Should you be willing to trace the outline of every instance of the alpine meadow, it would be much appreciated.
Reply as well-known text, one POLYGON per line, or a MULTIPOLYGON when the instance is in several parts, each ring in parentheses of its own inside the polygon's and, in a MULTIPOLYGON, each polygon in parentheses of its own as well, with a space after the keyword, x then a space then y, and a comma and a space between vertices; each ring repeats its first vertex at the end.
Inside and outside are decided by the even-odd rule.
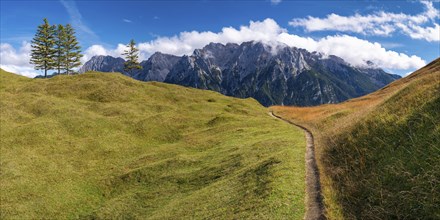
POLYGON ((80 1, 76 0, 30 1, 1 0, 0 5, 0 219, 140 219, 302 219, 306 220, 397 219, 440 219, 440 2, 434 0, 412 1, 288 1, 281 0, 233 1, 80 1))
POLYGON ((118 74, 92 72, 73 76, 59 76, 48 79, 29 79, 1 70, 1 77, 1 158, 1 213, 3 219, 25 219, 52 218, 70 219, 149 218, 157 219, 196 218, 282 218, 288 216, 300 218, 304 215, 304 200, 305 196, 304 169, 305 140, 302 131, 267 115, 267 110, 252 99, 242 100, 223 96, 216 93, 160 83, 143 83, 118 74))

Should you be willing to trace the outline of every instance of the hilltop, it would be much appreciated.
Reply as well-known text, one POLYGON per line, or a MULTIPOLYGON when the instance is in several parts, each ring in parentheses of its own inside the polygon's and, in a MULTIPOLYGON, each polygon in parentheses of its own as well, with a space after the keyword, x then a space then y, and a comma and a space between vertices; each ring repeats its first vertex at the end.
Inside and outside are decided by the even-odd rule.
POLYGON ((224 96, 218 93, 155 82, 141 82, 119 74, 91 72, 72 76, 61 75, 46 79, 30 79, 0 70, 1 149, 0 198, 0 215, 2 219, 29 219, 50 218, 69 219, 78 218, 95 219, 124 218, 146 219, 207 218, 211 219, 248 218, 271 219, 289 218, 302 219, 304 215, 305 181, 304 165, 305 143, 303 132, 267 115, 267 109, 252 99, 239 99, 224 96))
POLYGON ((306 126, 314 132, 316 139, 318 161, 321 172, 321 178, 328 217, 334 219, 440 219, 440 190, 438 186, 440 182, 440 149, 440 76, 440 57, 423 68, 402 79, 396 81, 374 93, 338 104, 326 105, 314 107, 272 107, 273 111, 284 118, 306 126))

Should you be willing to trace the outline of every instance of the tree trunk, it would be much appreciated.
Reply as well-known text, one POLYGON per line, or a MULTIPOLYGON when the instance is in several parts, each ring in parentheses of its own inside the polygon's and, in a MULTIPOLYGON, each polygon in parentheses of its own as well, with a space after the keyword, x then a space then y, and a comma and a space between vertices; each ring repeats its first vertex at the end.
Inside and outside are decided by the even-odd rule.
POLYGON ((47 64, 45 60, 44 63, 44 78, 47 78, 47 64))

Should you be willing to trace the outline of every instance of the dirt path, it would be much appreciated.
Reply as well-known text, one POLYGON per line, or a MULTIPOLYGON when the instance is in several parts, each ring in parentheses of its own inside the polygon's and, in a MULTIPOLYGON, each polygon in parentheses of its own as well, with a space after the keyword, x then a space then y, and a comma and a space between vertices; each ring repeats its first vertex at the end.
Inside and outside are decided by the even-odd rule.
POLYGON ((312 133, 306 128, 302 126, 286 120, 276 115, 271 112, 268 113, 273 117, 279 119, 297 127, 301 128, 305 133, 307 145, 306 152, 306 199, 306 212, 304 218, 306 220, 321 220, 326 219, 324 213, 324 207, 322 199, 320 181, 318 168, 316 163, 315 154, 314 141, 312 133))

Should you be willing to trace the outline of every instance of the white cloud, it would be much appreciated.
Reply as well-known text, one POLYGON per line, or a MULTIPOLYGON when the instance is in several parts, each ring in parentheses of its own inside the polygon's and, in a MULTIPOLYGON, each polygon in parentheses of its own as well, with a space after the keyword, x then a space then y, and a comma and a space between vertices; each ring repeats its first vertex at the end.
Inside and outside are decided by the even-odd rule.
POLYGON ((8 72, 14 73, 17 74, 31 78, 33 78, 42 74, 40 74, 33 69, 35 68, 29 67, 24 67, 13 65, 6 65, 0 64, 0 68, 8 72))
POLYGON ((400 28, 412 38, 415 39, 424 39, 430 42, 435 41, 440 41, 440 25, 435 23, 433 27, 422 27, 415 25, 411 24, 407 25, 400 23, 399 23, 395 25, 400 28))
POLYGON ((189 55, 196 49, 201 48, 210 42, 221 43, 240 43, 253 40, 272 44, 278 42, 291 46, 307 49, 309 51, 316 51, 328 54, 339 56, 348 62, 354 65, 364 65, 366 61, 372 61, 382 68, 399 69, 419 68, 426 64, 419 56, 409 56, 405 54, 386 49, 378 43, 374 43, 354 37, 343 35, 330 36, 316 40, 309 37, 303 37, 288 33, 287 30, 281 27, 272 19, 266 19, 263 21, 250 22, 249 26, 242 26, 238 29, 230 27, 225 27, 219 33, 209 32, 199 32, 195 31, 189 32, 183 32, 178 35, 170 37, 160 37, 149 42, 140 43, 139 47, 141 54, 141 59, 145 59, 155 52, 158 51, 165 53, 177 55, 189 55))
POLYGON ((93 56, 102 55, 108 55, 108 53, 106 49, 103 46, 99 45, 94 45, 86 49, 83 53, 83 57, 81 58, 81 62, 84 63, 91 59, 93 56))
MULTIPOLYGON (((246 26, 242 26, 238 28, 228 27, 223 28, 220 32, 199 32, 195 31, 187 32, 183 32, 178 35, 167 37, 159 37, 151 41, 138 44, 140 51, 140 60, 145 60, 153 53, 159 51, 163 53, 178 55, 188 55, 192 54, 194 50, 203 47, 211 42, 220 43, 240 43, 253 40, 275 45, 280 45, 280 43, 293 47, 303 48, 309 51, 316 51, 327 54, 332 54, 340 57, 353 65, 365 65, 365 61, 372 61, 380 67, 384 68, 400 70, 405 70, 422 67, 426 62, 419 57, 412 54, 412 56, 386 49, 381 44, 367 41, 353 36, 343 35, 328 36, 320 39, 316 39, 289 34, 287 30, 281 27, 272 19, 266 19, 262 21, 252 21, 246 26)), ((8 68, 22 74, 28 74, 32 67, 29 63, 30 44, 25 42, 19 50, 15 50, 10 44, 1 44, 1 61, 2 67, 8 68)), ((106 48, 101 45, 94 45, 86 49, 83 53, 82 63, 84 63, 93 56, 98 55, 110 55, 116 57, 123 57, 121 55, 126 48, 125 44, 119 44, 114 48, 106 48)))
MULTIPOLYGON (((42 74, 42 71, 34 69, 34 65, 30 63, 31 45, 28 41, 23 41, 21 47, 17 50, 11 45, 3 42, 0 46, 0 67, 6 71, 29 77, 34 77, 42 74)), ((82 63, 84 63, 88 60, 95 55, 106 55, 117 56, 125 49, 124 45, 120 44, 116 49, 112 50, 106 50, 103 46, 99 45, 93 45, 83 52, 83 56, 81 59, 82 63)), ((48 71, 48 74, 52 74, 53 71, 48 71)))
MULTIPOLYGON (((152 54, 157 51, 180 56, 183 55, 190 55, 196 49, 201 48, 211 42, 220 43, 240 43, 254 40, 272 44, 283 43, 289 46, 307 49, 308 50, 339 56, 353 65, 360 66, 365 65, 366 61, 371 61, 380 67, 392 69, 402 69, 419 68, 426 64, 419 56, 409 56, 405 54, 386 49, 378 43, 374 43, 354 37, 346 35, 342 35, 330 36, 317 40, 288 33, 287 30, 281 27, 272 19, 266 19, 263 21, 250 22, 249 26, 242 26, 238 29, 227 27, 223 28, 221 32, 216 33, 212 32, 199 32, 195 31, 187 32, 183 32, 178 35, 170 37, 159 37, 149 42, 140 43, 138 46, 140 50, 140 60, 146 59, 152 54)), ((88 60, 92 55, 110 55, 120 57, 126 46, 119 44, 116 49, 105 49, 99 45, 95 45, 86 50, 84 61, 88 60)))
POLYGON ((281 0, 270 0, 271 4, 276 5, 277 5, 283 1, 281 0))
MULTIPOLYGON (((30 63, 31 45, 29 42, 24 41, 19 49, 17 50, 11 45, 3 42, 0 46, 0 67, 6 71, 29 77, 34 77, 42 74, 43 71, 35 70, 33 65, 30 63)), ((109 55, 115 57, 123 57, 121 55, 126 48, 125 44, 120 44, 114 49, 107 49, 100 45, 94 45, 88 48, 83 52, 83 57, 80 59, 83 64, 91 58, 96 55, 109 55)), ((48 74, 52 74, 53 71, 48 71, 48 74)))
POLYGON ((32 67, 34 66, 30 64, 30 60, 31 44, 25 41, 24 41, 18 51, 13 47, 9 44, 3 42, 0 46, 0 67, 5 70, 9 72, 15 73, 29 77, 36 77, 40 73, 32 67))
POLYGON ((132 21, 128 19, 124 19, 126 18, 122 19, 122 21, 128 23, 132 23, 132 21))
POLYGON ((418 68, 422 67, 427 63, 418 56, 409 56, 403 53, 399 53, 391 50, 387 50, 378 43, 374 43, 351 36, 345 35, 340 36, 329 36, 319 40, 317 43, 316 51, 318 51, 327 54, 332 54, 340 57, 353 65, 358 66, 365 65, 365 61, 371 61, 378 66, 382 68, 397 69, 405 69, 418 68))
POLYGON ((335 55, 341 57, 347 62, 355 66, 365 66, 367 61, 371 61, 376 65, 382 68, 397 69, 407 69, 423 67, 426 63, 424 60, 417 56, 409 56, 403 53, 399 53, 391 50, 386 50, 380 43, 374 43, 351 36, 345 35, 328 36, 317 40, 310 38, 306 38, 286 33, 283 33, 278 36, 278 41, 287 44, 287 45, 306 49, 309 51, 315 51, 329 55, 335 55))
POLYGON ((276 40, 289 46, 294 47, 302 48, 307 50, 311 52, 317 50, 318 46, 318 41, 315 40, 309 37, 301 37, 297 35, 286 33, 288 32, 283 32, 277 36, 276 40))
POLYGON ((30 58, 31 46, 31 44, 25 41, 24 41, 18 51, 11 45, 6 43, 2 43, 0 46, 0 50, 1 62, 3 64, 8 64, 22 66, 32 67, 32 66, 29 62, 30 58))
POLYGON ((392 13, 382 11, 367 15, 356 14, 351 16, 343 16, 332 13, 323 18, 314 17, 310 16, 306 18, 296 18, 290 21, 289 25, 296 27, 304 27, 308 32, 319 31, 338 31, 380 36, 389 36, 393 33, 398 31, 409 36, 414 39, 423 39, 430 42, 435 41, 440 41, 440 27, 436 20, 440 15, 439 10, 434 7, 432 2, 422 1, 421 3, 426 7, 425 11, 416 15, 412 15, 401 13, 392 13))
POLYGON ((107 56, 107 55, 115 57, 122 57, 122 53, 127 49, 126 45, 122 44, 118 44, 118 46, 114 49, 107 49, 102 46, 103 45, 93 45, 88 48, 83 52, 83 56, 81 59, 81 61, 83 64, 89 60, 94 56, 101 55, 107 56))
POLYGON ((204 32, 190 31, 192 32, 183 32, 178 35, 170 37, 159 37, 149 42, 140 43, 139 48, 144 57, 147 57, 157 51, 177 55, 191 54, 194 50, 194 49, 201 48, 211 42, 222 43, 240 43, 253 40, 267 42, 276 40, 277 36, 282 33, 287 31, 279 26, 273 19, 266 19, 263 21, 252 22, 247 26, 242 26, 238 29, 231 27, 224 27, 221 32, 216 33, 208 31, 204 32))

